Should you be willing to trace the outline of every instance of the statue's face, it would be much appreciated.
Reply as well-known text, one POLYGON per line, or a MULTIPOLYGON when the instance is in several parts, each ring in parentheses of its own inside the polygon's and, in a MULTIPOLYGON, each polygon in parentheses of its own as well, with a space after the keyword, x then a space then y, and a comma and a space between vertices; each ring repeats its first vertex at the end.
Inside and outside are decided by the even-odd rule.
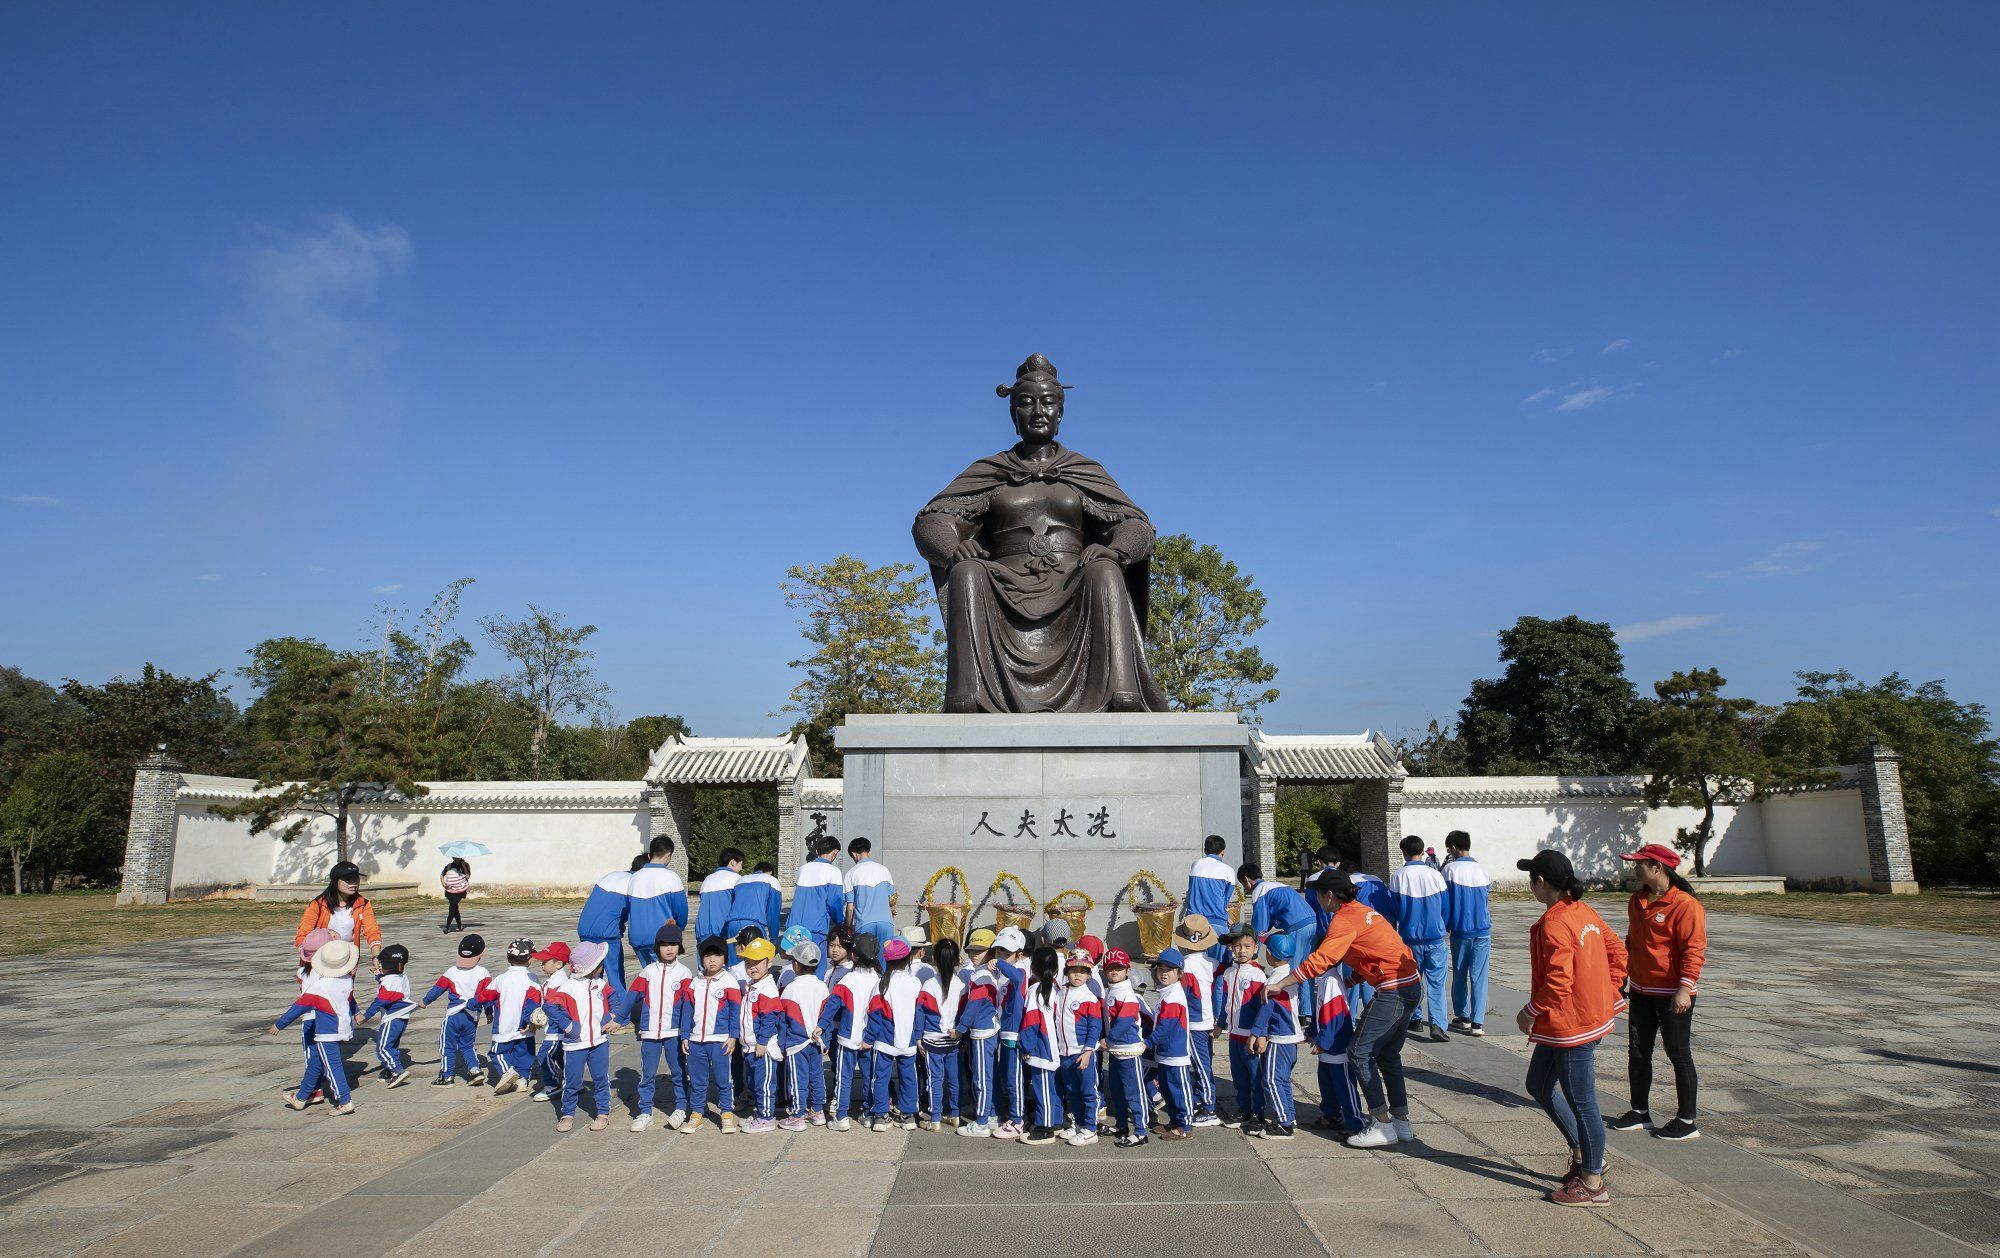
POLYGON ((1064 400, 1061 386, 1052 383, 1032 381, 1015 386, 1009 400, 1014 427, 1020 439, 1027 442, 1041 443, 1055 441, 1062 420, 1064 400))

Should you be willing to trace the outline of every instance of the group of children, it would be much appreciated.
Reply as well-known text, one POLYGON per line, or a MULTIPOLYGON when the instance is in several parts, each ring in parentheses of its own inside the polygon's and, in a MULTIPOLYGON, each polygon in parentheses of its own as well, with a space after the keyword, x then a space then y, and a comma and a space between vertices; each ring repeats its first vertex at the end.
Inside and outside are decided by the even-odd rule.
MULTIPOLYGON (((962 1136, 1088 1146, 1108 1117, 1120 1148, 1189 1137, 1195 1127, 1225 1125, 1273 1139, 1290 1139, 1297 1123, 1292 1081, 1298 1054, 1309 1042, 1318 1056, 1322 1127, 1360 1130, 1366 1123, 1345 1059, 1353 1023, 1338 972, 1295 987, 1276 986, 1298 960, 1293 936, 1238 927, 1221 937, 1202 915, 1189 915, 1150 967, 1151 984, 1136 984, 1132 958, 1089 934, 1072 943, 1059 920, 1030 937, 1014 926, 931 943, 921 954, 905 940, 837 926, 822 945, 798 926, 771 940, 757 924, 700 941, 692 967, 683 958, 679 923, 666 922, 629 987, 606 975, 607 944, 513 941, 498 975, 484 966, 484 939, 468 934, 420 1004, 444 1000, 435 1086, 452 1086, 461 1072, 474 1084, 557 1102, 557 1130, 571 1130, 587 1079, 593 1131, 610 1125, 612 1037, 631 1030, 639 1045, 634 1132, 649 1129, 660 1110, 670 1130, 698 1132, 713 1101, 721 1132, 753 1134, 813 1126, 957 1130, 962 1136), (1225 1036, 1236 1109, 1219 1109, 1212 1065, 1216 1032, 1225 1036), (480 1022, 492 1025, 485 1062, 475 1050, 480 1022)), ((379 1077, 391 1089, 408 1082, 411 1067, 401 1038, 419 1004, 407 978, 408 950, 392 943, 375 956, 373 1001, 360 1010, 353 992, 359 949, 317 931, 301 942, 298 998, 270 1030, 303 1022, 304 1077, 285 1103, 300 1110, 324 1094, 338 1115, 354 1111, 341 1051, 355 1027, 372 1021, 379 1077)))

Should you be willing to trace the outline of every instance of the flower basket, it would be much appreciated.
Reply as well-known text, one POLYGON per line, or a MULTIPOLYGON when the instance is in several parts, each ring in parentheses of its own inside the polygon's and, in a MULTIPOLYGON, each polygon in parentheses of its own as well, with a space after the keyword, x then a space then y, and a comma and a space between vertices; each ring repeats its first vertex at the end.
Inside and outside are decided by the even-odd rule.
POLYGON ((1233 926, 1242 924, 1245 903, 1239 888, 1235 888, 1227 905, 1229 924, 1233 926))
POLYGON ((1021 930, 1025 933, 1033 929, 1035 916, 1039 906, 1018 875, 1002 870, 996 877, 986 893, 989 900, 1004 891, 1009 891, 1008 899, 994 902, 996 932, 1011 926, 1021 930), (1013 898, 1012 891, 1017 891, 1028 907, 1022 908, 1013 898))
POLYGON ((1048 900, 1044 911, 1050 919, 1062 919, 1068 927, 1072 943, 1087 933, 1086 913, 1096 907, 1094 900, 1081 890, 1068 889, 1059 892, 1048 900))
POLYGON ((1136 919, 1140 940, 1140 951, 1147 958, 1154 958, 1172 946, 1172 939, 1178 916, 1179 903, 1171 894, 1162 880, 1151 871, 1141 869, 1126 885, 1128 900, 1136 919))
POLYGON ((968 918, 968 904, 963 900, 938 900, 933 893, 938 883, 948 877, 956 879, 962 894, 969 891, 965 874, 955 866, 946 866, 935 872, 924 888, 919 905, 927 918, 927 933, 930 943, 946 938, 962 943, 968 918))

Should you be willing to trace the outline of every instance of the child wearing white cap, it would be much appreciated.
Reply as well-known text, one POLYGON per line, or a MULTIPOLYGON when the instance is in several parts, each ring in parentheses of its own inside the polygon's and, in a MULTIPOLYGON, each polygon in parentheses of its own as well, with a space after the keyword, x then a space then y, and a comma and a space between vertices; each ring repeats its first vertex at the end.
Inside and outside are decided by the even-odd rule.
POLYGON ((355 1009, 351 977, 360 956, 355 944, 334 938, 316 951, 311 962, 311 973, 294 1003, 274 1023, 266 1033, 276 1035, 301 1017, 311 1019, 313 1042, 299 1089, 284 1102, 293 1110, 305 1110, 315 1092, 326 1088, 335 1103, 331 1112, 340 1116, 354 1113, 347 1075, 339 1046, 350 1037, 355 1009))

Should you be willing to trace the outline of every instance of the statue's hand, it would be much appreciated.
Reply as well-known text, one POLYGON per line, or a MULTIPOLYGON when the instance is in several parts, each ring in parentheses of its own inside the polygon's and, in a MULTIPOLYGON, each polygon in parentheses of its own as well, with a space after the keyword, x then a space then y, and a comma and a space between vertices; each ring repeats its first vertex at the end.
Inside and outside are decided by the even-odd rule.
POLYGON ((989 557, 988 551, 975 539, 967 539, 957 544, 952 550, 950 556, 954 562, 970 560, 985 559, 989 557))
POLYGON ((1094 543, 1085 546, 1081 553, 1079 566, 1085 566, 1099 559, 1105 559, 1123 567, 1124 561, 1118 553, 1103 545, 1094 543))

